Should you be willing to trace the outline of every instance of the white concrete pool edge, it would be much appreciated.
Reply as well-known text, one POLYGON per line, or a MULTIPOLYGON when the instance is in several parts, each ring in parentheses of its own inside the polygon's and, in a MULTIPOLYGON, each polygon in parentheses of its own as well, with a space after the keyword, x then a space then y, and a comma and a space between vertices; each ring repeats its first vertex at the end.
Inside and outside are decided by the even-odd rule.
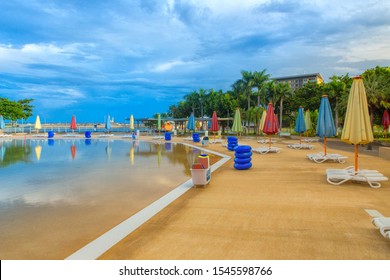
MULTIPOLYGON (((194 186, 191 178, 174 189, 162 197, 124 221, 102 235, 66 258, 64 260, 94 260, 96 259, 112 247, 155 215, 194 186)), ((182 144, 222 157, 220 160, 211 166, 211 172, 213 172, 227 162, 231 157, 223 154, 189 144, 185 143, 180 143, 182 144)))

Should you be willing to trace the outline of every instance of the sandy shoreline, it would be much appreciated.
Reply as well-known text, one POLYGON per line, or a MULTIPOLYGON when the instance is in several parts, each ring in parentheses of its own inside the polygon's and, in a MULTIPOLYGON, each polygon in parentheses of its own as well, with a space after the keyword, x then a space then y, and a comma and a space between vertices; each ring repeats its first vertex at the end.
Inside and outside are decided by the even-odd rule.
MULTIPOLYGON (((322 143, 314 143, 314 150, 297 150, 289 149, 286 144, 296 142, 298 140, 275 138, 279 141, 274 145, 283 149, 280 154, 252 155, 253 167, 249 170, 240 171, 233 169, 233 160, 229 161, 213 173, 210 184, 204 188, 198 187, 190 190, 117 244, 100 257, 100 259, 134 259, 138 260, 159 259, 177 260, 186 259, 200 260, 219 259, 293 259, 306 260, 315 259, 390 260, 390 242, 381 236, 371 223, 371 219, 364 209, 374 209, 386 216, 390 216, 390 181, 384 182, 380 189, 371 189, 368 184, 346 183, 340 186, 333 186, 325 181, 325 168, 343 168, 353 164, 353 147, 333 139, 328 140, 328 151, 341 153, 348 156, 347 163, 341 164, 332 162, 317 164, 306 159, 306 154, 323 151, 322 143)), ((360 147, 359 161, 361 168, 377 169, 390 179, 390 161, 377 157, 377 150, 367 152, 364 147, 360 147)), ((218 144, 211 144, 207 148, 233 157, 232 152, 218 144)), ((255 147, 262 146, 254 139, 241 138, 239 143, 255 147)), ((172 141, 183 141, 180 137, 172 141)), ((152 140, 146 136, 140 139, 152 140)), ((194 144, 201 147, 199 143, 194 144)))

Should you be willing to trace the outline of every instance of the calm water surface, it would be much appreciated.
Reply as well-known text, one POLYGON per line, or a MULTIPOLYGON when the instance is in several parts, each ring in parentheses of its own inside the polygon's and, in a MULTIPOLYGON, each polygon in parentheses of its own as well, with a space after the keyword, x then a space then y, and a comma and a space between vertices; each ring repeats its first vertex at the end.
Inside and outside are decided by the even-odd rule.
MULTIPOLYGON (((201 151, 181 144, 112 140, 86 140, 82 139, 70 140, 57 139, 53 140, 16 140, 0 142, 0 259, 63 259, 176 187, 191 177, 190 166, 201 151)), ((211 156, 211 162, 218 161, 211 156)))

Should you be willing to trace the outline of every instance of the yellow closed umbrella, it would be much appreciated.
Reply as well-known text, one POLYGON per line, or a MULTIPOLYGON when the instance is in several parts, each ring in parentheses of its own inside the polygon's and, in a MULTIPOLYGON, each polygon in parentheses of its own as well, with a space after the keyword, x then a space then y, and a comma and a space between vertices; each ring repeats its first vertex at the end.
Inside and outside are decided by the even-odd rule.
POLYGON ((374 141, 374 139, 369 115, 367 99, 364 85, 363 80, 360 76, 354 78, 350 92, 344 124, 341 140, 347 143, 355 145, 355 174, 358 170, 358 144, 367 144, 374 141))
POLYGON ((38 133, 39 131, 42 127, 39 115, 37 115, 36 118, 35 125, 34 123, 34 128, 37 129, 38 133))
POLYGON ((130 115, 129 126, 130 130, 134 130, 134 119, 133 115, 130 115))

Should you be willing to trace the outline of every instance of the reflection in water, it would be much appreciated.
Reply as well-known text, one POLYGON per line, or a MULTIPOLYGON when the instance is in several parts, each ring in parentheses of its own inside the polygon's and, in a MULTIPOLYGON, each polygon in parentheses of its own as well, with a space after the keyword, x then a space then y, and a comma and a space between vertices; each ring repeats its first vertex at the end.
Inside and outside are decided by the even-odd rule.
POLYGON ((41 156, 42 148, 40 145, 37 145, 35 148, 36 159, 39 161, 41 156))
POLYGON ((24 142, 19 143, 21 144, 16 145, 14 141, 15 140, 11 141, 1 141, 0 144, 0 160, 1 158, 0 164, 0 168, 4 168, 10 165, 15 164, 19 162, 30 162, 31 153, 32 151, 31 146, 24 145, 24 142))
POLYGON ((91 139, 87 142, 83 139, 69 140, 55 139, 55 146, 47 140, 12 141, 8 144, 4 142, 1 147, 0 176, 0 240, 0 258, 28 259, 33 258, 64 258, 80 248, 79 240, 90 241, 148 205, 191 177, 190 168, 200 151, 178 144, 170 143, 170 145, 135 141, 116 141, 110 142, 91 139), (62 250, 58 250, 58 246, 67 246, 62 250), (68 156, 70 146, 72 157, 68 156), (40 150, 40 155, 33 153, 40 150), (50 234, 46 233, 50 228, 50 234))
POLYGON ((72 144, 70 148, 71 154, 72 159, 75 159, 76 155, 76 151, 77 149, 75 144, 72 144))

